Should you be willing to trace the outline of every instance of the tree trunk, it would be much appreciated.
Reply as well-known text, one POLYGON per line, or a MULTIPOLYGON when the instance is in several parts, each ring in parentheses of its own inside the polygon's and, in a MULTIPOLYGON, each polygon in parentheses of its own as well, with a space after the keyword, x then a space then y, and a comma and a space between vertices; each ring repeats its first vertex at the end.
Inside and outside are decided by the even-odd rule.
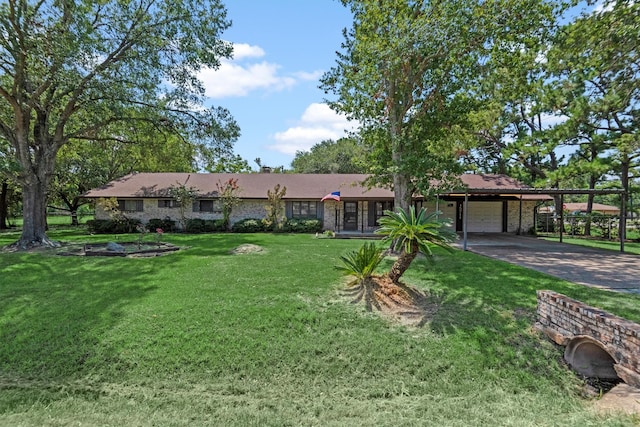
POLYGON ((403 250, 397 260, 393 264, 389 273, 389 277, 393 283, 398 284, 402 276, 410 266, 413 261, 416 257, 419 249, 415 245, 410 252, 406 252, 403 250))
POLYGON ((8 214, 7 194, 8 192, 8 184, 7 180, 3 180, 1 185, 0 194, 0 230, 4 230, 8 228, 7 220, 8 214))
POLYGON ((619 231, 619 235, 620 241, 624 241, 626 238, 626 211, 627 199, 629 192, 629 174, 631 161, 628 155, 625 154, 621 162, 621 180, 622 188, 626 191, 621 196, 620 227, 619 231))
POLYGON ((554 223, 555 221, 555 232, 563 232, 564 230, 564 225, 562 220, 561 222, 561 217, 565 216, 560 214, 563 209, 563 206, 561 202, 561 196, 559 195, 553 195, 555 210, 554 215, 555 213, 554 223))
POLYGON ((23 225, 21 237, 15 245, 20 249, 27 249, 38 246, 57 246, 46 236, 46 202, 47 184, 33 176, 28 182, 22 185, 23 199, 23 225))
POLYGON ((71 218, 71 225, 73 226, 77 226, 79 225, 78 216, 78 212, 77 207, 75 207, 71 210, 70 214, 71 218))
POLYGON ((399 173, 395 173, 393 176, 394 196, 394 210, 397 211, 402 210, 408 212, 411 205, 412 197, 412 192, 410 189, 410 179, 403 174, 399 173))
MULTIPOLYGON (((593 205, 595 196, 594 194, 589 194, 587 201, 587 215, 586 219, 584 235, 589 237, 591 234, 591 218, 593 209, 593 205)), ((598 179, 592 175, 589 179, 589 189, 595 189, 596 184, 598 179)))

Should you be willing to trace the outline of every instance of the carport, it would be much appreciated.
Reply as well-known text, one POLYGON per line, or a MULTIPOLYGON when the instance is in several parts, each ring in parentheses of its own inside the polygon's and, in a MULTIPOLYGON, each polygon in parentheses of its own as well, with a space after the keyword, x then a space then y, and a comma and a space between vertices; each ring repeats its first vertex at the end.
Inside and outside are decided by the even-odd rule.
MULTIPOLYGON (((560 205, 564 205, 564 196, 575 194, 599 195, 608 194, 621 194, 620 219, 619 228, 620 252, 624 253, 624 242, 626 238, 626 192, 622 189, 547 189, 523 188, 521 189, 465 189, 460 191, 464 193, 463 226, 463 250, 467 251, 468 241, 468 214, 469 196, 474 195, 491 195, 510 196, 517 197, 520 201, 520 225, 522 222, 522 195, 556 195, 560 196, 560 205)), ((560 227, 560 243, 562 243, 563 237, 563 227, 560 227)), ((561 208, 560 213, 560 222, 563 223, 563 211, 561 208)), ((521 226, 517 228, 521 230, 521 226)))

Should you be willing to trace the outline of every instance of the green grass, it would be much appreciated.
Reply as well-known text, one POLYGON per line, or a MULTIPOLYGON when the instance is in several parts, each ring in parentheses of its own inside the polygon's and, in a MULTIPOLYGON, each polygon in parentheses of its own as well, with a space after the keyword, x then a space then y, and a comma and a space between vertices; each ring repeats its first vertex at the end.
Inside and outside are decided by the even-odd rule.
MULTIPOLYGON (((53 229, 70 227, 71 221, 70 215, 62 214, 58 215, 47 215, 47 223, 50 228, 53 229)), ((78 220, 80 224, 87 224, 85 223, 93 218, 93 214, 78 214, 78 220)), ((22 216, 17 218, 10 218, 10 222, 12 227, 22 227, 23 221, 22 216)))
MULTIPOLYGON (((563 243, 603 249, 620 252, 620 241, 606 240, 592 239, 571 237, 563 236, 563 243)), ((624 247, 625 253, 640 255, 640 243, 636 242, 625 242, 624 247)), ((547 240, 554 241, 559 241, 559 237, 543 237, 547 240)))
MULTIPOLYGON (((406 274, 406 282, 430 291, 441 307, 432 319, 420 328, 401 326, 351 303, 341 293, 343 280, 335 268, 339 255, 359 247, 362 240, 315 239, 307 235, 167 235, 164 240, 190 248, 161 258, 127 258, 67 257, 45 253, 1 253, 0 263, 0 425, 23 426, 99 425, 104 426, 307 426, 487 425, 496 426, 630 426, 640 421, 637 417, 595 415, 581 396, 581 381, 561 364, 562 351, 531 329, 535 319, 536 289, 551 289, 640 322, 640 298, 582 287, 466 252, 438 253, 435 265, 419 259, 406 274), (229 250, 245 242, 263 246, 264 253, 229 256, 229 250)), ((51 237, 75 242, 115 240, 115 236, 84 236, 70 230, 53 230, 51 237)), ((18 232, 0 233, 0 246, 13 242, 18 232)), ((133 236, 117 236, 121 240, 136 240, 133 236)))

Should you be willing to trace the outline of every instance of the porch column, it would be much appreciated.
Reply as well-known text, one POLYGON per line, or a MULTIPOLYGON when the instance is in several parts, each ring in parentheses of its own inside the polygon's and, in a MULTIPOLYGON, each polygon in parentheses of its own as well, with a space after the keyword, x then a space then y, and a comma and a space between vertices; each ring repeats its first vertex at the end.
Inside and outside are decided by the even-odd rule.
POLYGON ((522 195, 520 195, 519 198, 519 221, 518 230, 517 234, 520 235, 522 234, 522 195))

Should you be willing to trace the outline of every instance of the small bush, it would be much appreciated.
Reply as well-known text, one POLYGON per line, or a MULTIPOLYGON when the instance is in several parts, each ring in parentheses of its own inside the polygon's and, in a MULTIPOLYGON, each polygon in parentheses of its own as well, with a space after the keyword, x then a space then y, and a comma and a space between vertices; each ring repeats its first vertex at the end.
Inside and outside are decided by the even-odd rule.
POLYGON ((89 232, 94 233, 101 234, 110 232, 108 230, 112 228, 111 223, 114 221, 109 220, 97 219, 93 219, 86 222, 89 232))
POLYGON ((256 219, 250 218, 248 219, 244 219, 237 222, 233 224, 232 228, 232 232, 241 233, 248 233, 261 232, 265 231, 264 225, 261 219, 256 219))
POLYGON ((219 219, 215 220, 205 220, 204 222, 204 226, 205 232, 223 232, 227 231, 225 225, 224 220, 222 219, 219 219))
POLYGON ((186 221, 185 231, 189 233, 200 233, 205 232, 205 220, 197 218, 191 218, 186 221))
POLYGON ((151 232, 155 232, 159 228, 166 232, 169 231, 173 231, 175 228, 175 221, 168 218, 162 219, 156 218, 152 218, 147 223, 147 229, 151 232))
POLYGON ((322 231, 322 224, 321 220, 317 219, 297 219, 288 219, 284 224, 282 228, 282 232, 297 233, 318 233, 322 231))

